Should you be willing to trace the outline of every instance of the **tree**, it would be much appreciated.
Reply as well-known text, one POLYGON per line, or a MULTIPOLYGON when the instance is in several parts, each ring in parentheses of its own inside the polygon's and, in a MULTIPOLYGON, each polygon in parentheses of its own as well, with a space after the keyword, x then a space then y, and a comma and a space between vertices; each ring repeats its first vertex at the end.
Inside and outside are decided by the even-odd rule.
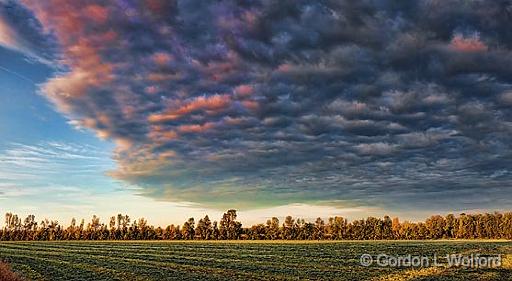
POLYGON ((400 218, 394 217, 392 221, 392 228, 393 238, 398 239, 402 238, 401 237, 400 235, 401 233, 401 225, 399 219, 400 218))
POLYGON ((457 220, 453 214, 448 214, 445 219, 444 235, 445 237, 443 238, 456 238, 457 230, 457 220))
POLYGON ((236 211, 237 210, 231 209, 224 213, 224 214, 220 222, 220 229, 219 227, 220 235, 221 239, 235 240, 239 239, 241 232, 241 228, 242 226, 240 222, 236 221, 237 216, 236 211))
POLYGON ((35 231, 36 231, 37 226, 37 222, 35 220, 35 216, 33 215, 29 215, 25 218, 24 222, 23 227, 24 232, 21 238, 23 240, 33 240, 33 236, 35 231))
POLYGON ((296 232, 295 223, 294 219, 290 216, 288 216, 285 218, 285 222, 283 224, 282 238, 284 239, 291 240, 296 238, 296 232))
POLYGON ((116 225, 116 217, 114 216, 113 215, 110 219, 109 226, 110 228, 109 239, 114 240, 118 237, 117 236, 116 230, 117 232, 116 225))
POLYGON ((71 222, 68 228, 67 229, 67 234, 65 235, 65 239, 70 240, 75 240, 76 238, 76 232, 78 228, 76 225, 76 219, 74 218, 72 218, 71 222))
POLYGON ((200 219, 197 226, 195 230, 196 231, 196 235, 199 239, 204 240, 208 240, 212 239, 213 234, 213 230, 212 223, 209 218, 207 214, 203 219, 200 219))
POLYGON ((382 223, 382 239, 392 239, 394 238, 393 231, 393 223, 390 217, 388 216, 384 216, 384 219, 382 223))
POLYGON ((315 230, 313 239, 319 240, 324 238, 325 224, 324 220, 320 217, 316 219, 315 224, 315 230))
POLYGON ((86 231, 89 240, 97 240, 99 239, 101 235, 100 234, 101 226, 100 222, 100 218, 95 215, 93 215, 93 216, 90 223, 88 225, 86 231))
POLYGON ((183 239, 188 240, 193 240, 195 235, 194 226, 195 225, 194 218, 189 218, 188 221, 185 222, 181 231, 183 239))
POLYGON ((254 240, 263 240, 265 239, 266 231, 265 225, 261 224, 256 224, 258 225, 253 225, 250 229, 248 235, 249 233, 249 239, 254 240))
POLYGON ((219 230, 217 221, 214 221, 213 224, 213 234, 212 238, 215 240, 221 239, 220 238, 220 230, 219 230))
POLYGON ((445 220, 442 216, 436 215, 437 216, 432 216, 426 220, 425 224, 428 232, 427 238, 432 239, 439 239, 444 237, 445 235, 446 224, 445 220))
POLYGON ((149 228, 147 222, 147 220, 143 218, 139 218, 138 223, 137 222, 138 229, 137 238, 143 240, 144 240, 148 239, 149 233, 148 234, 149 228))
POLYGON ((279 239, 280 235, 279 226, 279 219, 275 217, 274 216, 271 220, 267 220, 267 224, 266 239, 275 240, 279 239))
POLYGON ((256 224, 249 228, 242 228, 241 223, 237 221, 237 215, 235 210, 228 210, 223 216, 220 222, 220 228, 216 221, 212 222, 207 215, 198 222, 196 228, 194 218, 190 218, 182 226, 176 225, 170 225, 165 228, 150 226, 145 218, 141 218, 130 224, 129 216, 119 214, 110 218, 109 224, 102 224, 95 214, 84 230, 84 219, 77 227, 77 220, 73 218, 69 226, 64 228, 55 220, 44 219, 39 225, 36 221, 35 216, 29 215, 22 221, 18 215, 11 213, 5 213, 5 225, 0 231, 0 240, 5 241, 32 240, 102 240, 106 239, 127 240, 145 239, 150 240, 169 239, 173 240, 188 239, 250 239, 254 240, 261 239, 299 239, 303 240, 322 239, 357 239, 361 240, 378 239, 430 239, 453 238, 478 239, 512 239, 512 213, 461 214, 457 216, 450 214, 445 217, 439 215, 431 216, 423 222, 400 222, 398 218, 390 219, 387 215, 382 218, 370 217, 350 222, 341 217, 330 217, 327 224, 319 217, 314 223, 308 222, 301 218, 295 219, 290 216, 286 216, 281 226, 278 218, 274 217, 268 220, 266 224, 256 224))
POLYGON ((372 217, 368 217, 363 225, 364 232, 363 236, 365 240, 366 239, 375 240, 382 239, 381 226, 380 220, 376 218, 372 217))
POLYGON ((337 240, 344 239, 346 236, 347 220, 342 217, 337 216, 333 218, 329 218, 329 221, 327 235, 329 235, 330 239, 337 240))

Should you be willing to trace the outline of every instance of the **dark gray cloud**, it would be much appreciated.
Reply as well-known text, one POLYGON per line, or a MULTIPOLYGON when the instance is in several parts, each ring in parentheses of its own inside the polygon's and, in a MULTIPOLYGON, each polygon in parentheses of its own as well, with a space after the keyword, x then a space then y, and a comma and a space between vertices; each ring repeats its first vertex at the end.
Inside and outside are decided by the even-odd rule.
POLYGON ((119 166, 111 175, 142 187, 145 195, 163 200, 187 200, 213 205, 233 205, 256 206, 300 202, 343 204, 381 205, 387 208, 501 208, 510 204, 511 165, 512 43, 512 1, 198 1, 114 1, 107 4, 97 1, 49 1, 24 2, 45 28, 58 37, 64 64, 71 70, 48 81, 42 90, 58 109, 79 124, 117 142, 116 159, 119 166))
POLYGON ((18 50, 26 54, 29 58, 45 64, 57 65, 53 62, 57 59, 58 47, 52 34, 44 30, 43 26, 34 17, 32 12, 25 7, 20 5, 18 1, 10 0, 2 0, 0 3, 0 45, 12 49, 18 50))

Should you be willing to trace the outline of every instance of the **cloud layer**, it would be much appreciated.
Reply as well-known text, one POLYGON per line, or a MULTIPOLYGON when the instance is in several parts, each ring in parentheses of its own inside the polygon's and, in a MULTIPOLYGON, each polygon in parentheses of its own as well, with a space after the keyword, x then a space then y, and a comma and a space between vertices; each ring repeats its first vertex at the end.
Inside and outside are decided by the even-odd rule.
POLYGON ((30 59, 46 64, 51 64, 53 60, 57 59, 56 55, 57 51, 57 46, 52 34, 44 30, 39 21, 34 18, 32 12, 25 7, 20 5, 17 1, 7 0, 0 0, 0 46, 10 49, 20 51, 27 55, 30 59))
MULTIPOLYGON (((512 3, 508 1, 234 1, 159 0, 129 1, 105 1, 22 0, 24 8, 32 12, 37 25, 30 30, 20 30, 20 21, 8 21, 13 35, 0 37, 0 44, 16 47, 46 33, 59 47, 59 63, 67 68, 42 86, 42 93, 77 126, 91 129, 100 137, 114 140, 118 146, 114 156, 119 167, 110 175, 142 187, 144 195, 164 200, 197 202, 212 205, 232 205, 255 206, 307 202, 353 205, 376 204, 396 208, 480 208, 505 206, 510 203, 512 125, 511 121, 512 83, 512 3)), ((2 19, 0 29, 8 25, 2 19)))

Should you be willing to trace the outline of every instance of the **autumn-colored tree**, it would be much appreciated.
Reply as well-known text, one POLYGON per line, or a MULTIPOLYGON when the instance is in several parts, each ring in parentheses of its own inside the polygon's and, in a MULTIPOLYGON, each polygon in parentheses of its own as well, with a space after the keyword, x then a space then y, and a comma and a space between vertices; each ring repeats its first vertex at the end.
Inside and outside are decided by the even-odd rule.
POLYGON ((271 220, 267 220, 266 231, 266 239, 272 240, 276 240, 280 238, 279 219, 275 217, 274 216, 271 220))
POLYGON ((266 237, 266 230, 265 225, 261 224, 256 224, 258 225, 254 225, 248 230, 249 238, 249 239, 254 240, 264 240, 266 237))
POLYGON ((207 214, 203 219, 200 219, 195 230, 196 237, 197 237, 202 240, 209 240, 213 238, 213 228, 212 223, 207 214))
POLYGON ((441 216, 439 215, 435 215, 437 216, 432 216, 426 220, 425 224, 428 231, 428 233, 427 238, 432 239, 439 239, 445 237, 444 232, 446 228, 446 223, 445 219, 441 216))
POLYGON ((188 218, 190 219, 186 222, 185 222, 181 231, 183 239, 188 240, 193 240, 195 235, 194 224, 195 226, 194 218, 188 218))
POLYGON ((99 217, 93 216, 86 228, 83 220, 78 226, 76 219, 72 219, 69 227, 63 227, 55 220, 43 219, 39 225, 36 221, 35 216, 29 215, 22 221, 16 214, 10 213, 5 214, 5 225, 0 231, 0 240, 4 241, 37 240, 139 240, 157 240, 164 239, 169 240, 216 239, 250 239, 254 240, 271 239, 303 240, 340 239, 374 240, 381 239, 430 239, 453 238, 476 239, 512 239, 512 213, 461 214, 457 216, 450 214, 444 217, 439 215, 431 216, 424 222, 400 222, 398 218, 391 219, 385 215, 383 219, 371 217, 350 222, 341 217, 329 218, 327 223, 321 218, 317 218, 314 223, 308 222, 300 218, 295 219, 290 216, 286 216, 281 226, 278 217, 270 218, 266 224, 257 224, 248 228, 242 228, 241 223, 236 220, 237 215, 235 210, 228 210, 220 220, 220 228, 216 221, 212 223, 208 215, 198 221, 196 228, 194 218, 187 220, 182 227, 173 225, 163 228, 149 225, 146 219, 142 218, 135 220, 131 225, 129 216, 119 214, 115 217, 111 217, 108 224, 102 224, 99 217))
POLYGON ((399 218, 395 217, 392 221, 392 230, 393 238, 396 239, 401 239, 401 235, 400 237, 401 231, 401 226, 399 218))
POLYGON ((381 225, 382 227, 382 238, 380 239, 384 239, 389 240, 394 238, 393 231, 393 223, 390 217, 385 215, 381 225))
POLYGON ((457 220, 453 214, 448 214, 445 219, 444 236, 444 238, 456 238, 457 226, 457 220))
POLYGON ((220 221, 220 226, 219 228, 221 240, 222 239, 234 240, 239 239, 241 232, 241 223, 237 221, 236 220, 237 217, 236 210, 232 209, 230 210, 229 210, 225 213, 220 221))
POLYGON ((283 224, 282 239, 284 239, 291 240, 296 239, 297 233, 295 222, 295 220, 291 217, 293 216, 287 216, 283 224))
POLYGON ((315 224, 315 229, 313 239, 318 240, 322 239, 324 238, 325 224, 324 220, 320 217, 316 219, 315 224))

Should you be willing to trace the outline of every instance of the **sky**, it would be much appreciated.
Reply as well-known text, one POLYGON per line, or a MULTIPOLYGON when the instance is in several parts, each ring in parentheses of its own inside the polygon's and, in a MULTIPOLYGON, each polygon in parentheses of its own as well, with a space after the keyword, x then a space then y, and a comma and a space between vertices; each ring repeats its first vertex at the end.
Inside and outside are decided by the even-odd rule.
POLYGON ((291 215, 309 218, 341 215, 350 218, 390 215, 415 220, 434 214, 509 210, 511 202, 512 88, 512 1, 372 1, 166 0, 117 0, 108 2, 89 0, 0 0, 0 210, 68 220, 98 214, 105 217, 121 212, 144 217, 157 224, 181 223, 191 216, 220 217, 224 209, 236 208, 245 223, 263 222, 269 217, 291 215))

